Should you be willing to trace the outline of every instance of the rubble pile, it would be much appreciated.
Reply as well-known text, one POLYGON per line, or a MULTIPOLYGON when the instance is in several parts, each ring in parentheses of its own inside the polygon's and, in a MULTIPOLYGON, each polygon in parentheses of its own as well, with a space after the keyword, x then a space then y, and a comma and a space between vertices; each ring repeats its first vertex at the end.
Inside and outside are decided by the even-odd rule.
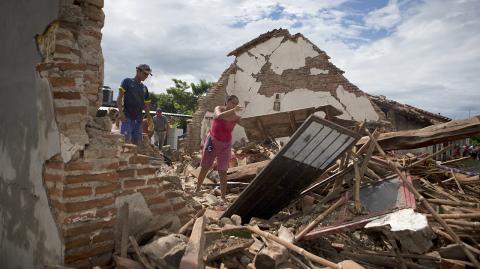
MULTIPOLYGON (((282 148, 251 143, 234 148, 235 157, 228 172, 228 194, 225 201, 220 199, 218 176, 213 172, 209 174, 200 193, 194 193, 199 161, 198 155, 181 156, 182 162, 174 162, 170 169, 179 174, 177 187, 182 189, 187 204, 196 210, 182 226, 166 225, 152 233, 122 234, 122 248, 116 253, 115 262, 117 268, 352 268, 478 268, 480 253, 480 163, 475 164, 471 158, 465 157, 440 162, 434 160, 453 147, 449 145, 431 155, 391 150, 385 153, 380 142, 382 134, 376 131, 371 132, 360 125, 354 131, 365 136, 342 153, 304 188, 297 192, 292 186, 287 196, 277 197, 279 201, 288 202, 281 210, 276 210, 269 219, 256 216, 255 208, 244 211, 241 204, 254 203, 261 197, 247 194, 260 190, 265 196, 271 189, 283 188, 278 178, 278 185, 263 190, 258 183, 284 154, 288 154, 288 148, 296 143, 291 141, 282 148)), ((287 167, 273 167, 277 169, 286 169, 284 175, 291 175, 287 167)), ((298 139, 303 134, 296 134, 291 140, 298 139)))

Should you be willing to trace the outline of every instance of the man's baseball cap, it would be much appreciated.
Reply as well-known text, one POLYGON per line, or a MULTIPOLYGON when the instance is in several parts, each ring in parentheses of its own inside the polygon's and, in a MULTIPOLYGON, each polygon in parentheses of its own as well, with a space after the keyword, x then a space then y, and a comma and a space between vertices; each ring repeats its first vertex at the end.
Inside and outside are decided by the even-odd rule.
POLYGON ((152 75, 152 71, 149 65, 145 64, 141 64, 136 67, 138 71, 139 70, 143 71, 150 75, 152 75))

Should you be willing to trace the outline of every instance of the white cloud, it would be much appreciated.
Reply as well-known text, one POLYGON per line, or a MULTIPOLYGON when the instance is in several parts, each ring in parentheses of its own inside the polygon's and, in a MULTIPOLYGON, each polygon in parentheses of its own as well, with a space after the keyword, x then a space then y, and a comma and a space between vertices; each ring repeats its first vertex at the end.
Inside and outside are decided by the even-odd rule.
POLYGON ((215 82, 233 60, 227 53, 263 33, 276 28, 290 28, 294 25, 300 26, 289 31, 293 33, 300 32, 329 54, 333 63, 345 71, 345 76, 367 93, 384 94, 389 98, 454 117, 468 116, 468 109, 480 115, 478 107, 480 78, 480 36, 477 29, 480 29, 479 1, 431 1, 421 2, 405 0, 400 2, 390 1, 385 7, 378 7, 367 14, 360 14, 360 20, 349 17, 353 11, 343 8, 341 1, 288 0, 276 1, 224 0, 197 0, 177 1, 171 0, 134 2, 126 0, 105 0, 106 21, 102 43, 105 59, 105 84, 116 88, 123 78, 133 74, 138 63, 150 63, 155 75, 146 83, 152 91, 159 92, 173 85, 170 78, 180 78, 190 82, 205 78, 215 82), (276 18, 268 17, 280 6, 284 13, 276 18), (388 36, 378 36, 378 30, 387 30, 388 36))
POLYGON ((374 29, 383 29, 383 28, 387 29, 391 28, 400 22, 401 18, 399 6, 398 8, 397 4, 397 0, 390 0, 387 6, 375 10, 369 13, 365 18, 365 25, 374 29))

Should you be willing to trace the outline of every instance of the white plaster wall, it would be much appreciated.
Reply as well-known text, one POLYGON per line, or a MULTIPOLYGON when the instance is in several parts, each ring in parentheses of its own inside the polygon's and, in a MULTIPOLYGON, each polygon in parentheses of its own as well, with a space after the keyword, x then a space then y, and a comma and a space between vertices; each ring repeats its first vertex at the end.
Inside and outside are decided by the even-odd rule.
POLYGON ((370 121, 375 121, 379 120, 379 116, 375 111, 370 101, 366 95, 360 96, 359 97, 352 93, 345 90, 342 85, 338 85, 336 92, 337 96, 340 101, 345 107, 346 111, 357 121, 361 121, 365 120, 370 121))
POLYGON ((282 74, 284 70, 291 69, 297 69, 305 66, 305 57, 314 57, 320 54, 316 51, 315 51, 312 44, 304 39, 300 37, 296 42, 289 40, 283 43, 274 51, 270 57, 271 67, 272 71, 280 75, 282 74))
MULTIPOLYGON (((226 90, 228 95, 236 95, 244 109, 239 114, 243 117, 250 117, 299 109, 327 105, 331 105, 343 113, 338 118, 349 120, 353 119, 358 121, 369 120, 378 120, 378 116, 369 100, 366 96, 357 97, 354 93, 347 92, 340 84, 336 91, 338 98, 327 91, 312 91, 303 87, 287 93, 279 93, 280 101, 280 111, 273 110, 273 105, 277 94, 267 97, 258 93, 262 83, 253 78, 267 62, 267 55, 273 72, 281 75, 284 70, 301 68, 305 66, 306 57, 316 57, 319 53, 313 49, 313 45, 301 37, 295 42, 287 40, 282 43, 283 37, 273 37, 236 57, 236 64, 239 68, 236 73, 229 75, 226 90)), ((246 137, 245 132, 241 126, 237 126, 233 132, 234 143, 246 137)), ((207 113, 202 123, 202 142, 209 127, 211 115, 207 113)), ((309 74, 322 76, 329 73, 329 70, 312 67, 309 74)))

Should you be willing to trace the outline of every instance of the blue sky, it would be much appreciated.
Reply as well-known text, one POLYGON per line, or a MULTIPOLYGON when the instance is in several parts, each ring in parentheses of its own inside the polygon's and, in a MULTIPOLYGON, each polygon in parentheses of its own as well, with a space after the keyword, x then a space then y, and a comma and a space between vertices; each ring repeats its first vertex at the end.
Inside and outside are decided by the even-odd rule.
POLYGON ((302 33, 331 57, 330 61, 344 71, 347 78, 367 93, 384 95, 389 98, 437 113, 455 118, 461 118, 480 113, 480 31, 480 1, 476 0, 371 0, 367 1, 355 0, 331 0, 327 1, 311 0, 254 1, 246 0, 165 0, 159 1, 145 0, 141 3, 125 0, 106 0, 104 9, 106 17, 102 43, 105 60, 105 84, 115 89, 123 78, 133 75, 135 66, 139 63, 151 64, 155 75, 146 82, 150 90, 160 93, 172 85, 171 78, 178 78, 193 82, 203 79, 216 81, 224 70, 233 62, 235 58, 226 56, 229 52, 261 34, 276 28, 286 28, 293 34, 302 33))

